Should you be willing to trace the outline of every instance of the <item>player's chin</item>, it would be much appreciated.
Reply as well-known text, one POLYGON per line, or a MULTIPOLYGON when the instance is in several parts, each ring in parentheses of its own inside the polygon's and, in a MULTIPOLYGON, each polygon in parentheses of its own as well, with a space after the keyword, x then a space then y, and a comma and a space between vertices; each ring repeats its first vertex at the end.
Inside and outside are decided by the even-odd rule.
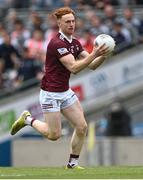
POLYGON ((74 29, 72 28, 70 29, 68 29, 69 34, 73 34, 74 33, 74 29))

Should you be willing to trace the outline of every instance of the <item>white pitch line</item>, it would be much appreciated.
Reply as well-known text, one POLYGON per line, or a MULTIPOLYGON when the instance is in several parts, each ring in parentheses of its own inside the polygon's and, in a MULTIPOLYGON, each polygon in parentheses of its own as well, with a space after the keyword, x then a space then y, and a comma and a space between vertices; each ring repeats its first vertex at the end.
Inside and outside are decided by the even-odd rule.
POLYGON ((0 178, 2 175, 2 177, 9 176, 7 177, 12 176, 19 176, 17 177, 22 176, 26 175, 24 174, 0 174, 0 178))

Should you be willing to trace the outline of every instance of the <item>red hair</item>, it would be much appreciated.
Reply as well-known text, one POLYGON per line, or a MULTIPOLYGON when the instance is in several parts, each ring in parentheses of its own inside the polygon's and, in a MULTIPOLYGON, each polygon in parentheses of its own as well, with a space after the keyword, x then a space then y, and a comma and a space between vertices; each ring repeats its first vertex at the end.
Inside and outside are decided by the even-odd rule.
POLYGON ((73 14, 75 17, 75 13, 71 8, 67 7, 61 7, 63 8, 56 9, 53 14, 57 19, 61 19, 63 15, 69 14, 73 14))

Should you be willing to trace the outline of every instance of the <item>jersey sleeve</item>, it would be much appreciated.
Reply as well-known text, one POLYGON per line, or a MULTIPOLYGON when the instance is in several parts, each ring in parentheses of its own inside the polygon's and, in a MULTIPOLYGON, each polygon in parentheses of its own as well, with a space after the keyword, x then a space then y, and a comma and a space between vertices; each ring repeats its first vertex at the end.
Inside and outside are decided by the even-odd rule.
POLYGON ((57 41, 59 42, 54 42, 53 44, 55 56, 56 56, 60 59, 62 57, 66 55, 71 54, 71 52, 69 51, 67 46, 65 45, 67 44, 61 41, 57 41))
POLYGON ((77 42, 79 50, 78 51, 78 56, 83 50, 84 52, 84 50, 80 42, 78 40, 77 42))

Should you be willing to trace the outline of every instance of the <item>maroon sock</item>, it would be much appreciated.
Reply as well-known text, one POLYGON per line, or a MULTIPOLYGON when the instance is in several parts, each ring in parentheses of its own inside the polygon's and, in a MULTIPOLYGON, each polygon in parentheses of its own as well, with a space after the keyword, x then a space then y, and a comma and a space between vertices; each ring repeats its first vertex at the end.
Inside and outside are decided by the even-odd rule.
POLYGON ((76 159, 80 158, 79 157, 79 155, 71 154, 70 153, 69 164, 73 158, 76 159))
POLYGON ((33 118, 31 121, 31 127, 33 123, 33 122, 37 119, 33 118))

